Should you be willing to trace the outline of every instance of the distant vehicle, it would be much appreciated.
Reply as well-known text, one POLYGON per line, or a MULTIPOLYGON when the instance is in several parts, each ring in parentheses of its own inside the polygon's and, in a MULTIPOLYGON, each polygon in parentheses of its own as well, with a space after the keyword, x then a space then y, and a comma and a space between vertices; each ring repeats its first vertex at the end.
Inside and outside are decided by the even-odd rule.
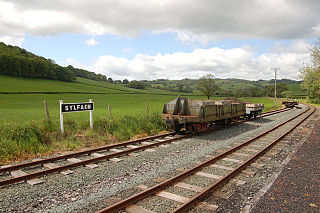
POLYGON ((256 117, 262 112, 264 105, 262 104, 250 104, 242 102, 236 99, 220 100, 190 100, 187 98, 182 98, 178 97, 178 98, 172 100, 165 104, 164 105, 163 112, 162 116, 166 123, 166 125, 176 131, 180 131, 182 129, 192 132, 202 131, 212 126, 217 125, 224 125, 229 124, 233 121, 237 121, 241 118, 247 118, 256 117))
POLYGON ((298 104, 298 102, 296 101, 283 101, 282 104, 283 105, 287 108, 293 108, 297 106, 298 104))
POLYGON ((264 108, 264 104, 259 103, 255 104, 247 103, 246 106, 246 117, 250 118, 254 117, 255 118, 259 115, 261 115, 262 111, 264 108))

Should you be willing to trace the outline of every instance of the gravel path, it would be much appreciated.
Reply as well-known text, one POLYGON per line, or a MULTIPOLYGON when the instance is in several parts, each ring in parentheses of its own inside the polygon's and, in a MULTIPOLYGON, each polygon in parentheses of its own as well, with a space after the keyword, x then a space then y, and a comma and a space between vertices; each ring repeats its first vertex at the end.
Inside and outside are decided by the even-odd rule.
MULTIPOLYGON (((126 197, 138 192, 137 186, 140 184, 151 186, 155 184, 154 178, 161 177, 170 177, 179 173, 175 169, 182 168, 187 169, 193 167, 196 161, 204 161, 208 154, 213 155, 217 154, 219 150, 226 149, 226 147, 254 136, 294 116, 306 107, 303 106, 301 110, 295 109, 285 112, 281 114, 263 118, 228 128, 192 138, 179 141, 179 144, 170 144, 168 148, 160 147, 154 148, 155 152, 140 152, 141 155, 136 157, 122 157, 123 161, 117 163, 106 161, 98 163, 99 167, 95 169, 90 169, 86 167, 75 168, 73 174, 66 176, 59 174, 52 175, 40 178, 45 182, 41 185, 31 186, 25 183, 15 184, 6 188, 0 189, 0 212, 94 212, 111 204, 113 199, 126 197)), ((261 178, 268 176, 263 173, 255 176, 256 186, 261 185, 261 178)), ((272 165, 278 163, 279 160, 268 162, 272 165)))
MULTIPOLYGON (((320 212, 320 120, 315 121, 315 127, 312 132, 300 148, 293 156, 290 162, 285 167, 272 186, 252 210, 252 212, 320 212)), ((320 114, 318 111, 318 118, 320 114)))

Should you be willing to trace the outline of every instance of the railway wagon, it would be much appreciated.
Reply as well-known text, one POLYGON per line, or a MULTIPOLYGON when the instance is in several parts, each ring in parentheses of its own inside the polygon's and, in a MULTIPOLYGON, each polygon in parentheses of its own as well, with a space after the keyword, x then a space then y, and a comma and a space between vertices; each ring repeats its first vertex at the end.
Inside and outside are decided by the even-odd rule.
POLYGON ((190 100, 187 98, 181 98, 179 97, 175 99, 170 101, 166 104, 164 104, 163 112, 162 116, 166 123, 166 125, 172 128, 176 131, 178 131, 183 128, 189 131, 194 132, 204 130, 208 127, 217 124, 226 124, 231 123, 232 120, 237 120, 246 113, 245 103, 234 101, 236 100, 190 100))
POLYGON ((254 104, 250 103, 246 103, 246 113, 245 117, 250 118, 254 117, 255 118, 259 115, 261 115, 262 111, 264 108, 264 104, 258 103, 254 104))
POLYGON ((282 104, 287 108, 293 108, 298 105, 298 102, 296 101, 283 101, 282 104))

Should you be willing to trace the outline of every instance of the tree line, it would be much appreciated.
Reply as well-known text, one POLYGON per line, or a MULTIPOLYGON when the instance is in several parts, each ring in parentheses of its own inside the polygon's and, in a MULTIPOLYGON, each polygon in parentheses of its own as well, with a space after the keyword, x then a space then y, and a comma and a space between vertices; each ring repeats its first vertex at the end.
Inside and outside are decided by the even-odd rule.
MULTIPOLYGON (((216 92, 218 96, 235 97, 274 97, 275 89, 274 85, 270 84, 262 87, 251 87, 243 89, 244 88, 239 88, 232 90, 220 90, 216 91, 216 92)), ((289 90, 288 86, 284 83, 277 83, 277 97, 281 97, 280 98, 289 96, 292 92, 290 91, 289 90)))
MULTIPOLYGON (((197 82, 195 86, 196 89, 200 91, 203 95, 207 96, 208 100, 212 96, 238 97, 272 97, 274 96, 275 88, 273 84, 265 85, 267 86, 261 87, 253 86, 248 88, 242 89, 244 88, 239 88, 232 90, 222 90, 216 83, 213 75, 209 74, 200 78, 197 82)), ((280 83, 278 84, 277 85, 277 97, 287 97, 291 95, 293 95, 292 94, 291 90, 290 92, 288 86, 284 83, 280 83)))
POLYGON ((314 44, 309 47, 310 58, 311 63, 307 64, 304 64, 304 66, 300 71, 300 76, 304 81, 302 85, 305 90, 306 88, 308 97, 313 103, 320 103, 320 38, 319 36, 318 40, 313 43, 314 44))
POLYGON ((33 78, 38 78, 55 80, 68 81, 75 81, 76 77, 80 77, 93 80, 100 81, 107 81, 107 76, 81 69, 75 68, 70 65, 66 67, 63 67, 55 63, 55 61, 51 59, 47 59, 43 57, 38 56, 21 48, 15 46, 7 45, 0 41, 0 74, 20 77, 33 78))

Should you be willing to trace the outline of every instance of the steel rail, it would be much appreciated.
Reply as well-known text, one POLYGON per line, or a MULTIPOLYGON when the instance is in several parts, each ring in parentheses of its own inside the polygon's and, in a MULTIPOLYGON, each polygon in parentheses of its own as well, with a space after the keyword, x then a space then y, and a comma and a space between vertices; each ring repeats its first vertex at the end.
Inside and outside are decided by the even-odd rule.
MULTIPOLYGON (((95 152, 107 150, 109 149, 122 147, 128 145, 159 138, 168 136, 173 135, 176 133, 174 132, 170 132, 164 134, 146 137, 138 139, 128 141, 116 144, 108 145, 90 149, 82 151, 71 153, 72 154, 61 155, 45 159, 42 159, 24 163, 8 166, 0 167, 0 173, 4 173, 33 166, 41 165, 42 164, 49 163, 70 158, 88 154, 88 155, 95 152)), ((266 112, 257 118, 268 116, 270 112, 273 113, 269 115, 278 113, 282 112, 283 109, 266 112)))
POLYGON ((185 135, 178 137, 146 145, 141 146, 139 147, 126 150, 102 156, 92 158, 78 162, 65 165, 54 168, 44 170, 17 177, 12 178, 0 181, 0 187, 26 180, 29 180, 38 177, 58 172, 83 165, 85 165, 103 160, 107 160, 113 158, 121 156, 126 155, 133 152, 139 151, 163 144, 172 142, 173 141, 179 140, 192 137, 194 135, 190 134, 187 134, 189 135, 185 135))
POLYGON ((276 139, 266 147, 257 153, 252 157, 244 162, 232 171, 230 172, 222 178, 212 185, 205 189, 199 194, 193 197, 187 202, 183 204, 177 208, 173 211, 172 212, 176 213, 180 213, 184 212, 194 206, 198 203, 206 196, 214 190, 216 190, 248 166, 269 150, 277 143, 290 133, 304 121, 308 118, 315 112, 314 106, 312 112, 296 124, 283 134, 276 139))
POLYGON ((261 114, 258 118, 269 116, 280 113, 281 112, 283 112, 291 110, 291 108, 282 108, 282 109, 270 111, 266 112, 261 114))
MULTIPOLYGON (((99 161, 106 160, 120 156, 130 154, 128 153, 139 151, 166 143, 169 143, 176 140, 180 140, 186 138, 190 138, 196 134, 189 134, 183 136, 155 143, 148 145, 141 146, 137 148, 134 148, 119 152, 110 154, 104 156, 98 157, 94 157, 90 159, 84 160, 80 162, 72 163, 65 165, 36 172, 25 175, 4 180, 0 180, 0 187, 5 186, 22 181, 27 180, 65 170, 83 165, 85 165, 99 161)), ((0 172, 8 172, 23 168, 29 167, 66 159, 71 158, 77 156, 94 153, 94 152, 106 150, 118 147, 122 147, 128 145, 145 141, 164 137, 176 134, 173 132, 169 132, 171 133, 167 133, 159 135, 142 138, 134 140, 128 141, 118 144, 109 145, 82 151, 60 156, 52 157, 54 158, 43 159, 21 164, 13 165, 14 166, 4 167, 0 168, 0 172)), ((283 111, 279 111, 278 113, 283 111)))
POLYGON ((300 116, 306 112, 311 108, 309 106, 308 109, 301 113, 286 121, 279 124, 273 128, 264 132, 259 135, 254 137, 254 138, 248 140, 243 143, 232 148, 220 154, 193 168, 180 174, 169 179, 168 180, 154 186, 135 195, 129 197, 102 210, 98 211, 100 213, 109 213, 118 211, 135 203, 145 198, 150 195, 154 194, 169 186, 190 175, 195 173, 204 167, 208 166, 216 161, 221 159, 230 154, 236 151, 242 147, 247 145, 253 142, 269 133, 278 128, 300 116))
POLYGON ((171 133, 167 133, 159 135, 151 136, 133 140, 128 141, 116 144, 108 145, 100 147, 90 149, 78 152, 75 152, 70 154, 62 155, 50 158, 38 160, 30 162, 18 164, 6 167, 0 167, 0 173, 8 172, 24 168, 38 165, 52 162, 56 161, 70 158, 82 155, 90 154, 96 152, 126 146, 132 144, 155 139, 172 135, 176 134, 173 132, 169 132, 171 133))

